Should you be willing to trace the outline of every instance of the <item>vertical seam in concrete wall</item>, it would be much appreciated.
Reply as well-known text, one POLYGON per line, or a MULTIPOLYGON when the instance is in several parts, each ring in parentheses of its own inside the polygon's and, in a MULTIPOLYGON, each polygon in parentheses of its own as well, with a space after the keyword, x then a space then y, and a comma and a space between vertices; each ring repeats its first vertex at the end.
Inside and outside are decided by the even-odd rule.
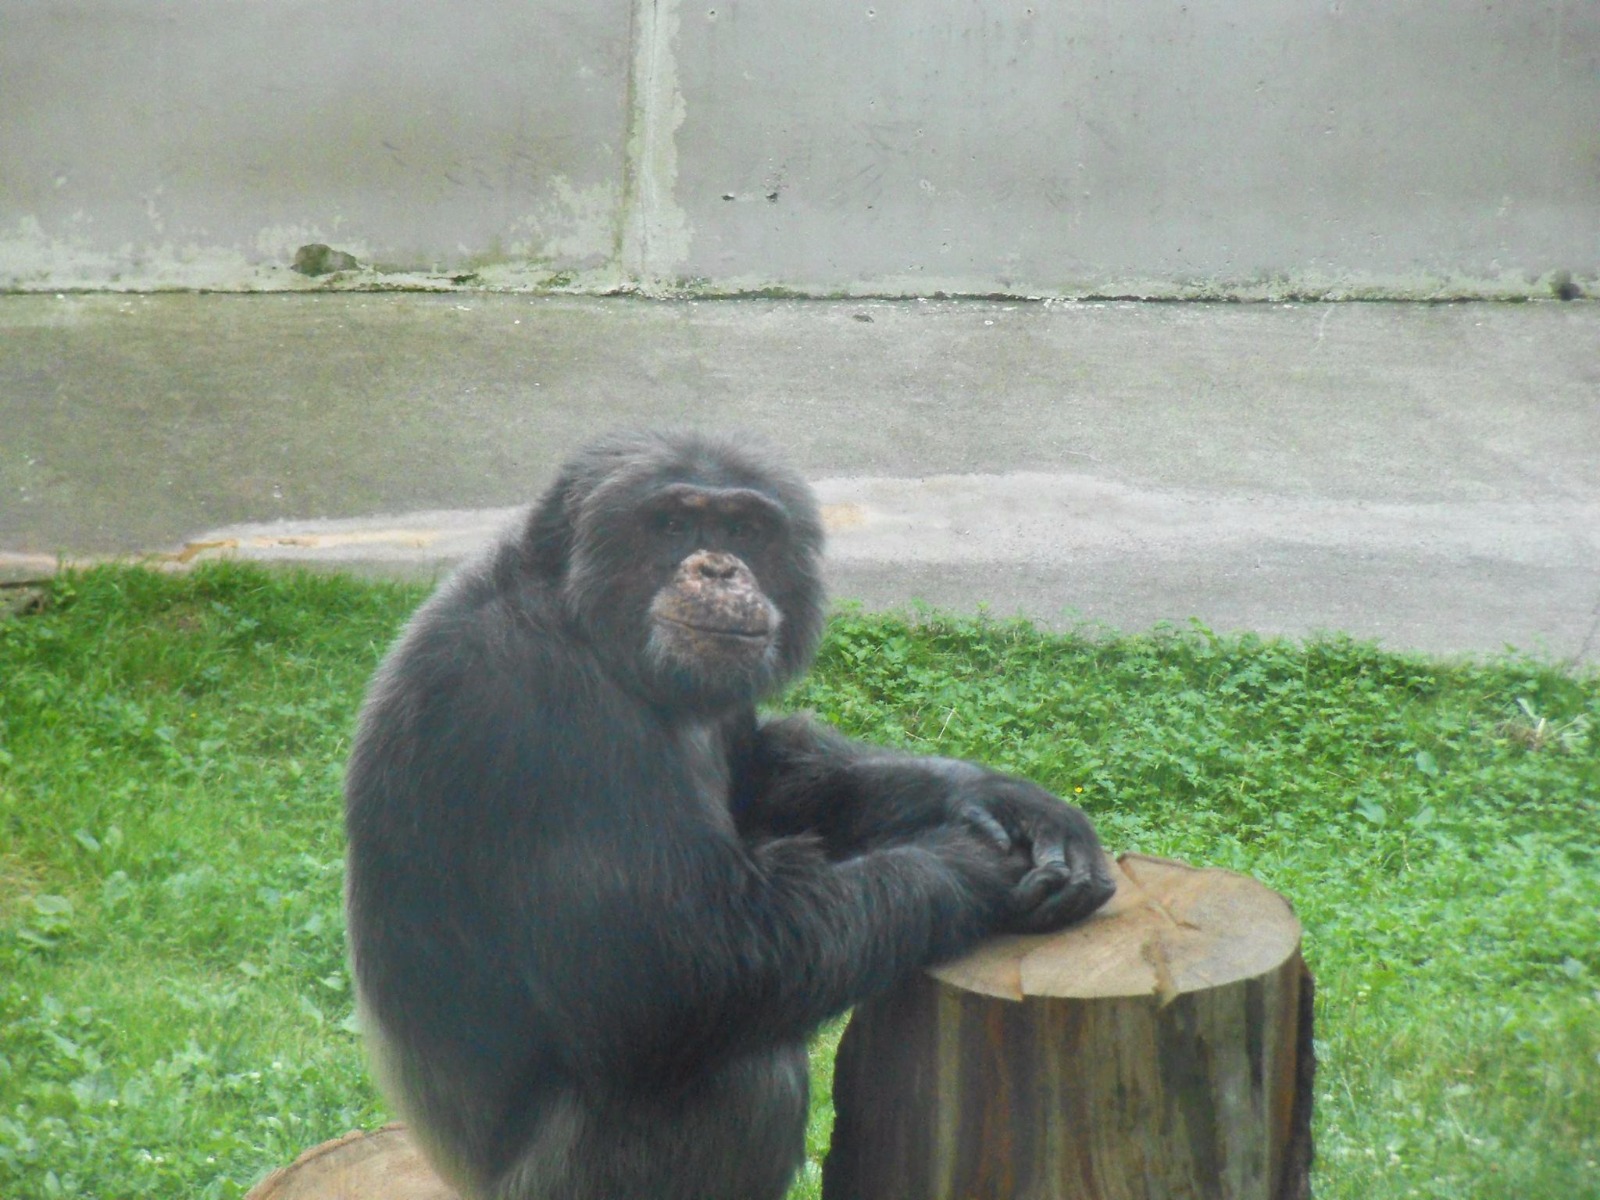
POLYGON ((688 259, 689 235, 687 219, 675 196, 678 173, 676 134, 685 117, 685 102, 678 83, 675 49, 679 26, 679 0, 638 0, 634 12, 634 53, 630 87, 630 127, 627 151, 625 215, 621 259, 624 271, 647 290, 653 283, 673 281, 678 266, 688 259))

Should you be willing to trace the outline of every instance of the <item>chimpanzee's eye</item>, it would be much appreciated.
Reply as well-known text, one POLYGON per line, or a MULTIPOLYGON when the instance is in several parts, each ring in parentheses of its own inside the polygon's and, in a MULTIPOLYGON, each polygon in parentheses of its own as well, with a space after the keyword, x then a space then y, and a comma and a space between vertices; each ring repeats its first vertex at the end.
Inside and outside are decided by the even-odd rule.
POLYGON ((751 519, 735 519, 726 526, 726 534, 731 542, 746 548, 761 545, 766 539, 766 528, 760 521, 751 519))
POLYGON ((670 537, 679 537, 687 533, 689 528, 687 520, 681 516, 667 515, 661 518, 658 526, 661 532, 670 537))

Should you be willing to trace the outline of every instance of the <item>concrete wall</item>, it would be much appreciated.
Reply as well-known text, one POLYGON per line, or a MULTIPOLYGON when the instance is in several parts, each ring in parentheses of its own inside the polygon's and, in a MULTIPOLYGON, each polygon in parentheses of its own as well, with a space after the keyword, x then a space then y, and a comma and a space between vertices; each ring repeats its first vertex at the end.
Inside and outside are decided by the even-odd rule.
POLYGON ((400 285, 886 294, 1514 296, 1600 290, 1600 4, 1595 1, 1210 0, 1141 4, 1102 0, 810 0, 458 0, 0 0, 0 288, 250 288, 400 285), (356 258, 360 268, 313 278, 290 269, 298 247, 323 242, 356 258))

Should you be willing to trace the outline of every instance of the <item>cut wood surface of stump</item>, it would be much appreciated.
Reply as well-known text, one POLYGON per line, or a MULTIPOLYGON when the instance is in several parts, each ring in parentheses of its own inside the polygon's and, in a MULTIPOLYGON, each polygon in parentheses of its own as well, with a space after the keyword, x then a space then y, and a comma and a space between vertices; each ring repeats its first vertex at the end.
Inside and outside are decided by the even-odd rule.
POLYGON ((1287 901, 1247 876, 1145 856, 1125 855, 1115 864, 1118 894, 1088 921, 1054 935, 992 939, 967 957, 919 975, 855 1010, 834 1069, 835 1132, 823 1176, 823 1200, 1299 1200, 1309 1196, 1312 982, 1300 955, 1300 927, 1287 901))
POLYGON ((435 1175, 400 1124, 392 1124, 370 1133, 354 1132, 308 1150, 288 1166, 273 1172, 247 1194, 244 1200, 459 1200, 458 1194, 435 1175))

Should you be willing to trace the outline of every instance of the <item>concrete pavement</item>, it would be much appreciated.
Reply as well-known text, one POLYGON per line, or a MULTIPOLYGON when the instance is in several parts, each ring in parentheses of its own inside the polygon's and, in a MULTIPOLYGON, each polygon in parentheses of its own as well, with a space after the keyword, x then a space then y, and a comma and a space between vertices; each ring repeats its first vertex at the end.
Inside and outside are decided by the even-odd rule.
POLYGON ((817 484, 828 511, 833 592, 880 607, 912 603, 1026 614, 1056 628, 1084 620, 1130 630, 1195 616, 1213 627, 1295 635, 1340 629, 1399 648, 1490 653, 1510 644, 1561 661, 1600 662, 1600 303, 1271 305, 765 300, 667 302, 461 294, 0 296, 0 578, 24 578, 64 556, 233 554, 427 574, 467 552, 540 490, 562 455, 599 430, 639 424, 745 427, 780 445, 817 484))

